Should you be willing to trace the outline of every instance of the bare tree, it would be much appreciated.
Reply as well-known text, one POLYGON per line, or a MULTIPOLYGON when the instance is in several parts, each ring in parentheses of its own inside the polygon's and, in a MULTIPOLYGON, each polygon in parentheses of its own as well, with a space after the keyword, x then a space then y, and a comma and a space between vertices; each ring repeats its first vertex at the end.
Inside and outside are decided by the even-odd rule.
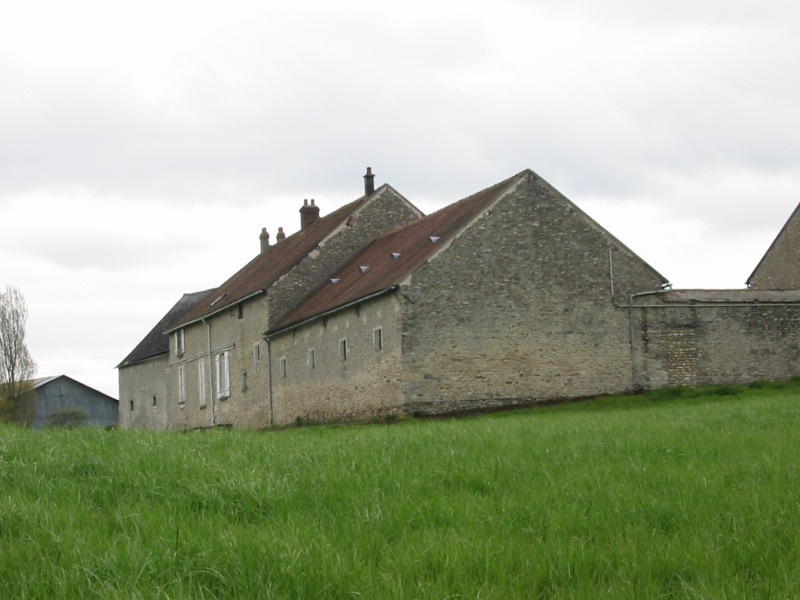
POLYGON ((36 371, 36 365, 31 356, 25 343, 25 330, 28 314, 26 302, 21 292, 12 286, 7 286, 5 292, 0 292, 0 414, 15 421, 29 421, 33 402, 27 393, 31 391, 36 371))

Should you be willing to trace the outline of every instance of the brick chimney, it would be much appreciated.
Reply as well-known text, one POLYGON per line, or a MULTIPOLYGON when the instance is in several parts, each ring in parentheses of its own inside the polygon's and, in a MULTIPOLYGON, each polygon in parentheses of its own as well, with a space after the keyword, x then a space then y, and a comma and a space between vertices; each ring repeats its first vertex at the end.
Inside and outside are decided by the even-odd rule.
POLYGON ((364 178, 365 195, 367 196, 371 195, 374 191, 374 176, 371 167, 367 167, 367 173, 363 176, 364 178))
POLYGON ((301 231, 312 225, 319 219, 320 210, 315 204, 314 199, 309 200, 305 198, 303 207, 300 208, 301 224, 301 231))
POLYGON ((280 243, 282 241, 286 238, 286 236, 283 230, 283 227, 278 227, 278 232, 276 236, 276 243, 280 243))
POLYGON ((259 237, 260 241, 260 249, 261 253, 265 252, 269 247, 269 234, 264 226, 261 231, 261 233, 259 237))

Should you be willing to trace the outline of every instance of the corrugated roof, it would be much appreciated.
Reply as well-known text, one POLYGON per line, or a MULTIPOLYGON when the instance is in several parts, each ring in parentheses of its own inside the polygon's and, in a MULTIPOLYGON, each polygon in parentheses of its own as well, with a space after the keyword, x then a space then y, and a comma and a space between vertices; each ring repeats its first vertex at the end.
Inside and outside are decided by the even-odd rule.
POLYGON ((169 338, 165 333, 170 327, 181 319, 207 297, 214 290, 204 290, 206 291, 184 294, 181 298, 117 367, 125 367, 169 352, 169 338))
POLYGON ((303 259, 365 203, 367 196, 362 197, 321 218, 312 225, 293 234, 282 241, 271 246, 252 260, 224 283, 210 294, 208 298, 170 328, 174 329, 209 316, 234 305, 244 299, 265 291, 303 259))
POLYGON ((526 171, 394 230, 376 239, 296 308, 291 311, 272 328, 272 333, 358 300, 392 288, 398 284, 459 231, 502 195, 513 181, 530 172, 526 171))

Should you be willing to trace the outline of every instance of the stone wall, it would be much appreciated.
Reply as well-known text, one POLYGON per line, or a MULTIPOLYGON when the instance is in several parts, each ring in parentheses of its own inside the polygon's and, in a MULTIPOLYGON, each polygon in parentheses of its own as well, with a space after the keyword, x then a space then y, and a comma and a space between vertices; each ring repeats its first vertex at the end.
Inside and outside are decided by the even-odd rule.
POLYGON ((167 355, 162 355, 142 362, 119 369, 119 427, 123 429, 134 428, 161 431, 169 429, 169 401, 167 379, 167 372, 169 367, 167 355))
POLYGON ((648 306, 641 306, 634 309, 635 350, 637 357, 636 387, 644 389, 671 386, 713 384, 739 384, 756 380, 781 380, 800 375, 800 303, 724 303, 688 304, 661 303, 655 298, 647 299, 648 306))
POLYGON ((542 180, 532 176, 493 207, 434 258, 416 271, 400 292, 407 301, 403 307, 403 347, 404 397, 408 411, 442 412, 522 401, 575 397, 631 390, 630 338, 627 311, 614 305, 634 292, 657 289, 665 280, 542 180), (617 299, 612 301, 612 288, 617 299))
POLYGON ((266 427, 269 423, 267 400, 268 372, 266 345, 261 336, 266 327, 269 302, 265 294, 238 305, 228 308, 205 321, 184 327, 186 347, 185 354, 179 358, 175 353, 174 333, 170 352, 171 428, 180 430, 217 426, 232 426, 250 428, 266 427), (217 397, 217 356, 222 352, 228 352, 230 391, 229 396, 217 397), (182 367, 184 373, 186 393, 184 403, 179 402, 179 371, 182 367), (201 370, 204 369, 205 395, 200 392, 201 370))
POLYGON ((800 205, 793 213, 755 270, 748 281, 749 287, 755 290, 795 290, 800 289, 800 205))
POLYGON ((390 293, 274 337, 271 341, 274 419, 276 426, 310 422, 361 421, 376 419, 402 411, 400 359, 401 345, 399 300, 390 293), (341 354, 343 339, 348 347, 346 357, 341 354), (380 344, 376 338, 376 329, 380 329, 380 344))

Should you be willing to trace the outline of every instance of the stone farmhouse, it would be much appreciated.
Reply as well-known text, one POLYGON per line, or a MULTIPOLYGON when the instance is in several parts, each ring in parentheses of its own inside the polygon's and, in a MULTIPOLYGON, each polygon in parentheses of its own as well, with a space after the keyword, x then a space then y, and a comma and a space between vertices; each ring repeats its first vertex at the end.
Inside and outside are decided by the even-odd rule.
POLYGON ((306 422, 359 421, 411 413, 430 414, 631 391, 656 387, 780 379, 800 375, 800 292, 798 288, 798 210, 794 214, 742 290, 671 290, 669 281, 530 169, 424 217, 388 185, 373 192, 369 171, 364 197, 321 219, 304 217, 301 231, 265 251, 180 318, 160 329, 171 337, 164 377, 167 419, 156 422, 153 408, 128 402, 144 384, 132 370, 143 364, 120 365, 120 425, 178 429, 224 425, 258 428, 306 422), (136 418, 138 410, 154 418, 136 418))
POLYGON ((267 391, 271 383, 269 368, 271 361, 263 333, 314 289, 328 279, 342 263, 358 252, 375 237, 421 215, 420 211, 388 184, 374 189, 374 176, 369 169, 365 177, 365 195, 322 218, 314 200, 306 201, 300 210, 301 230, 288 237, 279 229, 276 243, 271 245, 267 231, 262 228, 260 253, 219 287, 211 291, 185 296, 139 346, 161 349, 157 359, 143 360, 145 353, 134 351, 119 367, 120 392, 122 399, 120 426, 183 430, 218 426, 265 427, 271 423, 267 391), (158 402, 159 393, 166 399, 162 407, 158 402))

